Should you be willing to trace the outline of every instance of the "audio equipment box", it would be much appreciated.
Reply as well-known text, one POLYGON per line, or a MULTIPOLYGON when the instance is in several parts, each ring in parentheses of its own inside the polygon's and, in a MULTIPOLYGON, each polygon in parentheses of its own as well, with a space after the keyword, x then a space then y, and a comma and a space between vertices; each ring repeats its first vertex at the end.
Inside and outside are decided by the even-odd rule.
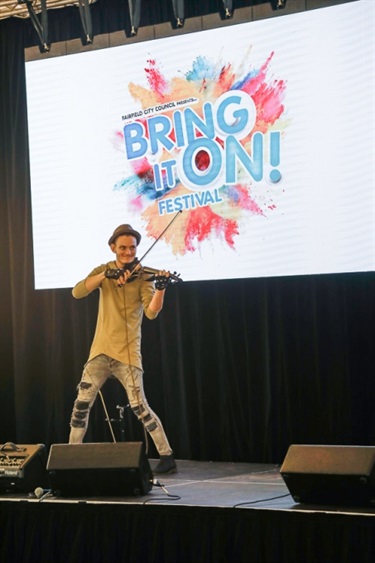
POLYGON ((113 443, 54 444, 51 446, 47 463, 47 469, 52 488, 56 495, 75 497, 142 495, 146 494, 153 488, 152 473, 142 442, 119 442, 113 443))
POLYGON ((375 507, 375 447, 371 446, 321 445, 291 445, 283 462, 280 472, 295 502, 302 503, 375 507))
POLYGON ((43 444, 27 445, 17 445, 12 442, 8 442, 0 446, 0 493, 5 492, 16 493, 20 492, 27 493, 32 492, 36 487, 49 488, 48 474, 46 469, 47 457, 46 449, 43 444))

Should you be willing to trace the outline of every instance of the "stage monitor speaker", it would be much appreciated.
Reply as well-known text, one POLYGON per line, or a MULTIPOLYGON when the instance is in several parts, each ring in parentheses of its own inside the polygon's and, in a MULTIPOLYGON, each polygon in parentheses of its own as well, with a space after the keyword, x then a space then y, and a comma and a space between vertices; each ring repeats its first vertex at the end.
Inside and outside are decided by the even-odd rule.
POLYGON ((17 445, 12 442, 8 442, 0 446, 0 492, 11 493, 29 493, 34 491, 36 487, 49 488, 48 474, 46 469, 47 455, 45 445, 41 444, 29 445, 17 445))
POLYGON ((375 447, 369 446, 361 446, 291 445, 281 467, 280 472, 294 500, 298 503, 323 505, 368 506, 375 507, 375 447))
POLYGON ((51 446, 47 464, 47 469, 54 494, 63 496, 78 497, 140 495, 147 494, 152 488, 152 472, 144 450, 143 442, 121 442, 118 443, 55 444, 51 446))

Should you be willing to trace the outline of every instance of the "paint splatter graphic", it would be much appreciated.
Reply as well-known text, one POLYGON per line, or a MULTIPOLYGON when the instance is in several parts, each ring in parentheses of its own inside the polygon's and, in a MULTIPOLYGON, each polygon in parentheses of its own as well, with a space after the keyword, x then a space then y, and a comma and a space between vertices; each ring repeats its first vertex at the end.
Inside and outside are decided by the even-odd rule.
MULTIPOLYGON (((154 59, 148 60, 145 70, 148 88, 133 83, 129 84, 129 92, 142 109, 132 120, 142 124, 147 136, 147 108, 162 108, 162 113, 173 121, 174 101, 193 100, 190 104, 196 114, 202 118, 206 101, 213 103, 226 92, 241 91, 250 96, 254 103, 256 110, 253 128, 240 143, 248 155, 252 152, 252 138, 257 132, 265 136, 277 130, 283 134, 287 124, 283 102, 286 88, 285 81, 270 77, 270 64, 274 56, 273 51, 260 67, 248 69, 250 50, 237 71, 229 63, 223 63, 220 58, 216 63, 202 56, 197 57, 193 62, 189 71, 182 75, 167 79, 154 59)), ((205 205, 193 206, 180 215, 178 232, 173 228, 162 236, 174 255, 183 255, 197 250, 203 242, 215 238, 235 250, 235 240, 239 233, 239 223, 253 215, 267 217, 277 206, 274 200, 275 190, 282 191, 278 182, 282 176, 276 168, 280 163, 280 147, 278 142, 276 155, 269 154, 264 157, 273 169, 269 176, 271 183, 263 182, 261 187, 238 166, 236 183, 224 183, 216 188, 217 199, 213 205, 209 200, 205 205)), ((124 190, 128 197, 130 210, 140 215, 145 222, 148 236, 156 239, 169 223, 173 215, 160 212, 160 203, 172 197, 181 199, 192 197, 192 191, 177 177, 172 189, 168 183, 165 172, 155 179, 155 165, 160 166, 167 161, 178 157, 179 150, 175 142, 177 133, 173 129, 169 135, 174 144, 171 150, 164 149, 153 156, 147 155, 129 162, 132 172, 115 184, 114 191, 124 190)), ((210 155, 206 150, 199 150, 194 157, 195 168, 203 174, 210 166, 210 155)), ((123 132, 118 132, 117 139, 123 151, 124 141, 123 132)), ((218 144, 223 142, 217 138, 218 144)), ((267 151, 271 153, 272 146, 267 151)))

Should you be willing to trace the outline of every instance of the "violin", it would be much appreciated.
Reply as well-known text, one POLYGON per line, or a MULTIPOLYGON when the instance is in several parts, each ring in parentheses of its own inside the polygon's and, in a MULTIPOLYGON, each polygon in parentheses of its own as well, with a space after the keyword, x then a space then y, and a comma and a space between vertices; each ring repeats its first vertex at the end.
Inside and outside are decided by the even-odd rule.
MULTIPOLYGON (((126 270, 130 270, 131 274, 127 281, 129 282, 134 280, 139 277, 150 276, 144 281, 156 281, 160 277, 159 272, 160 270, 141 265, 141 263, 137 260, 131 265, 126 265, 122 268, 108 268, 105 272, 105 277, 109 279, 118 279, 125 274, 126 270)), ((174 283, 184 281, 180 278, 180 274, 174 273, 169 272, 170 283, 174 283)))
MULTIPOLYGON (((150 276, 146 281, 155 281, 159 276, 159 274, 160 270, 140 265, 140 268, 135 271, 133 275, 137 275, 137 274, 145 276, 145 275, 150 276)), ((171 282, 179 282, 183 281, 180 277, 180 275, 175 272, 169 272, 168 271, 171 282)))

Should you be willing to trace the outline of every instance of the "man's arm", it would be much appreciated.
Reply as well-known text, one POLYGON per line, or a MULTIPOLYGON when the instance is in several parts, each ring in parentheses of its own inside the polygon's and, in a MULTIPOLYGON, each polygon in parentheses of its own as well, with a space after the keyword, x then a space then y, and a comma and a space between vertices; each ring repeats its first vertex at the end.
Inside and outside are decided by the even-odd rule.
POLYGON ((100 286, 102 282, 105 277, 105 267, 103 266, 96 269, 99 270, 99 273, 93 273, 83 280, 82 280, 75 285, 72 290, 72 296, 78 299, 85 297, 91 293, 94 290, 100 286))
POLYGON ((100 273, 93 276, 89 276, 85 281, 85 286, 88 292, 91 293, 91 292, 99 287, 104 279, 105 279, 105 273, 104 271, 100 273))
POLYGON ((155 292, 149 305, 149 309, 154 313, 158 313, 162 310, 164 301, 165 288, 161 290, 155 290, 155 292))
POLYGON ((155 292, 150 303, 149 308, 152 313, 157 314, 161 311, 163 307, 165 291, 170 281, 170 271, 161 270, 158 274, 155 285, 156 287, 155 292))

